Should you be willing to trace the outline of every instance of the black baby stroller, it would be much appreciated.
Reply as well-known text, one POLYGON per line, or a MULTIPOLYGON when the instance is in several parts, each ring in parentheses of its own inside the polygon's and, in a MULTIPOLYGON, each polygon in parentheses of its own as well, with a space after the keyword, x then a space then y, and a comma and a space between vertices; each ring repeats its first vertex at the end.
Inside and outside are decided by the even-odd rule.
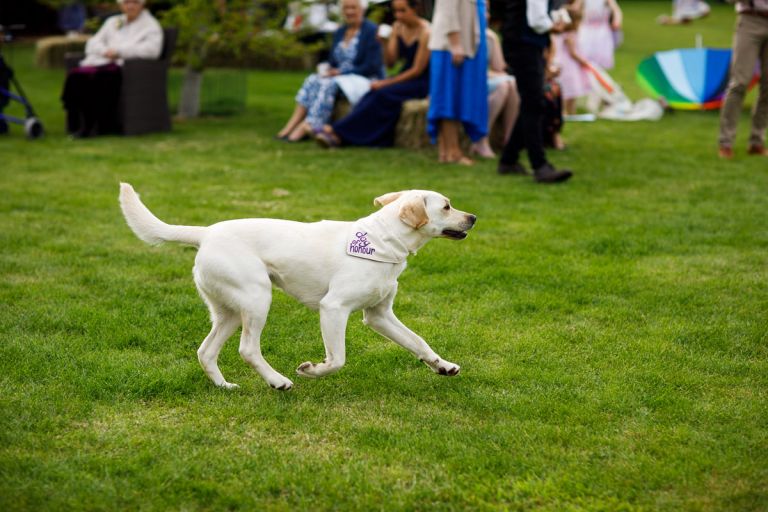
MULTIPOLYGON (((28 138, 33 139, 40 137, 43 133, 43 125, 37 118, 32 106, 25 96, 24 92, 15 76, 11 67, 7 65, 0 52, 0 134, 5 134, 8 130, 8 122, 22 125, 28 138), (4 108, 9 104, 10 100, 16 101, 22 104, 25 109, 25 118, 23 119, 3 113, 4 108), (18 94, 14 94, 10 89, 11 84, 13 85, 18 94)), ((5 41, 9 40, 9 35, 6 39, 4 28, 0 24, 0 38, 5 41)))

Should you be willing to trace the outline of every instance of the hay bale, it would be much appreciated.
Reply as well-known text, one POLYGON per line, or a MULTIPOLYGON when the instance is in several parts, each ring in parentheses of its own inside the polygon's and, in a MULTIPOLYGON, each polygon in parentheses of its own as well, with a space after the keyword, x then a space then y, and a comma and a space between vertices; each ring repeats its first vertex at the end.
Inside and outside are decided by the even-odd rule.
MULTIPOLYGON (((427 99, 417 99, 404 102, 400 117, 396 126, 394 146, 410 149, 418 149, 430 146, 429 138, 426 132, 426 116, 429 104, 427 99)), ((333 116, 334 121, 340 119, 349 113, 351 109, 349 102, 344 98, 339 98, 334 105, 333 116)))
MULTIPOLYGON (((415 99, 404 102, 396 128, 394 146, 409 149, 421 149, 431 147, 431 142, 427 132, 427 114, 429 106, 429 99, 415 99)), ((496 152, 501 151, 502 145, 503 131, 500 120, 498 119, 491 132, 490 141, 491 145, 496 152)), ((334 106, 333 119, 337 120, 345 116, 351 109, 348 101, 341 97, 334 106)), ((468 151, 471 141, 462 130, 461 135, 461 145, 464 151, 468 151)))
POLYGON ((71 52, 84 52, 85 45, 90 36, 82 34, 71 36, 55 36, 39 39, 36 45, 36 65, 41 68, 52 69, 65 67, 65 54, 71 52))
POLYGON ((334 108, 332 114, 332 120, 337 121, 344 117, 351 111, 352 107, 346 97, 340 95, 335 101, 334 108))
POLYGON ((430 146, 430 140, 427 134, 427 112, 429 107, 429 103, 428 99, 415 99, 404 102, 396 128, 395 139, 395 146, 411 149, 420 149, 430 146))

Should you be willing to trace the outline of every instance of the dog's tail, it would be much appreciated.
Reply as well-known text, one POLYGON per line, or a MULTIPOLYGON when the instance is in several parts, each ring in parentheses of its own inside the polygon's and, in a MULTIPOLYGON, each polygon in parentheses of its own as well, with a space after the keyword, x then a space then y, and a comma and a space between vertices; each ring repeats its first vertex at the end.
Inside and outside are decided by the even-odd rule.
POLYGON ((157 218, 141 201, 138 195, 130 184, 121 182, 119 200, 122 211, 129 226, 138 238, 152 245, 157 245, 166 241, 173 241, 195 246, 199 246, 205 231, 206 227, 171 225, 167 224, 157 218))

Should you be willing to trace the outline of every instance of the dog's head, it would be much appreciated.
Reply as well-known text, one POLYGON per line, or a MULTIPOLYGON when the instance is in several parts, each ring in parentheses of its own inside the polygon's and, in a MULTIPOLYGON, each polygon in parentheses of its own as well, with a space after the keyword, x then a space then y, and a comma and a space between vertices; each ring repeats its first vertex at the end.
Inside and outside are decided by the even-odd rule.
POLYGON ((420 190, 410 190, 385 194, 375 199, 374 204, 378 206, 396 208, 399 219, 408 226, 431 237, 443 237, 458 240, 466 238, 468 230, 472 228, 476 221, 476 216, 453 208, 448 198, 436 192, 420 190))

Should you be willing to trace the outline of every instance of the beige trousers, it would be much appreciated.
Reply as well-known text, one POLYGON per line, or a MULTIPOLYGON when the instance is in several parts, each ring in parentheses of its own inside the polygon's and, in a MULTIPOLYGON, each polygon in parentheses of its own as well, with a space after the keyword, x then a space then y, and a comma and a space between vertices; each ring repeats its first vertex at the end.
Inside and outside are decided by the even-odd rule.
POLYGON ((753 109, 751 131, 749 145, 763 145, 766 128, 768 124, 768 17, 748 14, 738 14, 735 32, 729 82, 723 105, 721 109, 719 143, 722 146, 732 147, 736 134, 739 118, 748 86, 754 74, 756 64, 759 60, 761 73, 758 98, 753 109))

